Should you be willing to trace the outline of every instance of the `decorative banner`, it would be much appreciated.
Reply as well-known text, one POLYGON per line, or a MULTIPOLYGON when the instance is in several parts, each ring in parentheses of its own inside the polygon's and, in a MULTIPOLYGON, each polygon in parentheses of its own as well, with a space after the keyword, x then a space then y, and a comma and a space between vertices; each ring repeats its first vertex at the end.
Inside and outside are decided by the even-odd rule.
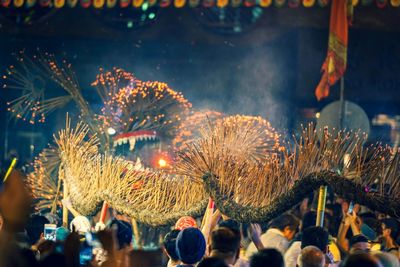
POLYGON ((174 6, 177 8, 181 8, 185 6, 186 2, 186 0, 174 0, 174 6))
POLYGON ((87 8, 91 6, 91 0, 80 0, 80 4, 83 8, 87 8))
POLYGON ((252 7, 256 5, 256 0, 244 0, 243 4, 244 4, 245 7, 252 7))
POLYGON ((217 7, 222 8, 226 7, 228 5, 229 1, 230 0, 217 0, 217 7))
POLYGON ((394 7, 399 7, 400 5, 400 0, 391 0, 391 5, 394 7))
POLYGON ((283 7, 284 6, 286 1, 284 0, 275 0, 275 6, 281 8, 279 7, 283 7))
POLYGON ((36 0, 26 0, 25 4, 27 8, 31 8, 31 7, 35 6, 36 2, 36 0))
POLYGON ((376 4, 378 7, 379 8, 384 8, 387 4, 387 0, 376 0, 376 4))
POLYGON ((296 8, 300 6, 300 0, 289 0, 288 2, 288 6, 291 8, 296 8))
POLYGON ((106 0, 106 4, 108 8, 112 8, 116 6, 117 2, 117 0, 106 0))
POLYGON ((12 0, 1 0, 1 5, 5 7, 8 7, 10 5, 11 1, 12 0))
POLYGON ((214 5, 214 0, 203 0, 203 6, 207 8, 208 7, 213 7, 214 5))
POLYGON ((51 0, 39 0, 39 5, 42 7, 50 7, 52 3, 51 0))
POLYGON ((324 7, 328 5, 329 4, 329 0, 318 0, 319 5, 322 7, 324 7))
POLYGON ((303 6, 309 8, 307 7, 311 7, 314 6, 315 2, 315 0, 303 0, 303 6))
POLYGON ((200 0, 189 0, 189 6, 192 7, 196 7, 200 4, 200 0))
POLYGON ((171 4, 171 0, 160 0, 160 7, 165 8, 163 7, 167 7, 171 4))
POLYGON ((73 8, 77 5, 78 1, 79 0, 67 0, 67 5, 72 8, 73 8))
POLYGON ((105 4, 105 0, 93 0, 93 6, 97 9, 102 8, 105 4))
POLYGON ((241 6, 242 2, 242 0, 231 0, 231 6, 235 8, 241 6))
POLYGON ((344 74, 346 70, 347 64, 348 29, 350 23, 349 14, 352 13, 352 5, 351 0, 333 0, 331 5, 329 33, 328 52, 321 69, 322 75, 321 79, 315 91, 315 95, 318 101, 329 96, 330 87, 334 85, 344 74))
POLYGON ((149 0, 147 1, 149 6, 150 7, 151 7, 157 4, 157 0, 149 0))
POLYGON ((56 8, 60 8, 64 7, 65 3, 65 0, 54 0, 54 7, 56 8))
POLYGON ((23 6, 24 2, 24 0, 13 0, 13 2, 14 6, 18 8, 23 6))
POLYGON ((260 0, 259 3, 260 6, 266 8, 264 7, 268 7, 272 4, 272 0, 260 0))
MULTIPOLYGON (((131 1, 129 0, 120 0, 120 1, 119 3, 121 8, 128 8, 126 7, 130 6, 131 1)), ((143 4, 143 0, 141 0, 140 3, 139 7, 143 4)), ((133 4, 134 6, 134 3, 133 4)))

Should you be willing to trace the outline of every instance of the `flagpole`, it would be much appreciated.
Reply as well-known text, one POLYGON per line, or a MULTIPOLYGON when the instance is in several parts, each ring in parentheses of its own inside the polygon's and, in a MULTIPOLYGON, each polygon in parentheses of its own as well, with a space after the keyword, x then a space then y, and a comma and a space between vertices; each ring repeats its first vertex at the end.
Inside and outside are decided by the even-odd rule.
POLYGON ((340 79, 340 106, 339 123, 339 130, 343 130, 345 123, 344 125, 345 119, 345 108, 344 91, 344 77, 343 75, 340 79))

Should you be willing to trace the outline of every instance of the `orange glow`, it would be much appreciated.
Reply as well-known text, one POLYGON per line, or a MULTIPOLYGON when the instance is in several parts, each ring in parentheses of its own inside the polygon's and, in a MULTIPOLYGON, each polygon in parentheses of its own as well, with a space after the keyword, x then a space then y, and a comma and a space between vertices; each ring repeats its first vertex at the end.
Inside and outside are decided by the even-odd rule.
POLYGON ((168 164, 166 160, 162 158, 161 157, 158 161, 158 164, 160 168, 163 168, 167 166, 168 164))

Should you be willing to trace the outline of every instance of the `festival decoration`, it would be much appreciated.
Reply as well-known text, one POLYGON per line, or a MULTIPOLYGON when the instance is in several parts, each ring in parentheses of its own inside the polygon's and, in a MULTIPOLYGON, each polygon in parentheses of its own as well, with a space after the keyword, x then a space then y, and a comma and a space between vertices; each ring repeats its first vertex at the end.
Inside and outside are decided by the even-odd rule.
MULTIPOLYGON (((121 8, 127 8, 132 5, 134 8, 138 9, 145 6, 150 7, 158 6, 164 8, 170 6, 172 2, 176 8, 181 8, 187 5, 191 7, 197 7, 200 5, 206 8, 210 8, 216 6, 219 8, 224 8, 228 6, 235 7, 233 8, 259 6, 265 8, 270 7, 273 3, 275 7, 283 8, 281 7, 298 8, 302 6, 309 8, 318 4, 321 7, 327 7, 330 3, 335 1, 323 0, 258 0, 260 1, 248 0, 244 1, 240 0, 187 0, 151 0, 147 1, 141 0, 119 0, 119 5, 117 5, 118 0, 93 0, 93 4, 90 0, 79 0, 80 4, 83 8, 87 8, 91 5, 97 9, 101 9, 105 4, 107 8, 113 8, 117 6, 121 8)), ((11 2, 14 7, 21 7, 25 4, 26 7, 31 8, 37 4, 41 7, 47 7, 62 8, 65 4, 65 0, 41 0, 37 1, 33 0, 2 0, 1 4, 6 7, 11 6, 11 2)), ((361 0, 361 4, 364 6, 369 6, 375 3, 378 8, 383 8, 390 4, 393 7, 400 7, 400 2, 397 0, 361 0)), ((78 0, 66 0, 68 7, 76 7, 78 0)), ((359 4, 360 0, 349 0, 355 8, 359 4)))
MULTIPOLYGON (((208 168, 210 172, 202 177, 206 186, 206 190, 215 201, 217 207, 224 214, 234 219, 244 222, 265 222, 284 212, 299 202, 309 193, 316 189, 321 185, 329 185, 336 194, 398 218, 400 187, 397 177, 400 173, 400 151, 393 151, 390 147, 372 146, 365 149, 362 144, 365 137, 356 133, 341 132, 336 135, 331 135, 325 128, 325 138, 323 142, 318 142, 318 131, 311 126, 304 130, 299 140, 289 149, 285 150, 277 157, 270 157, 262 164, 255 164, 243 157, 233 149, 226 154, 220 153, 218 161, 214 161, 211 157, 206 157, 209 141, 226 139, 217 146, 224 146, 231 143, 229 133, 234 133, 237 129, 225 133, 226 138, 211 131, 194 145, 190 151, 181 155, 184 163, 183 174, 199 177, 208 168), (347 163, 342 162, 345 155, 350 159, 347 163)), ((223 147, 214 149, 221 152, 223 147)))
MULTIPOLYGON (((76 208, 84 214, 92 214, 100 209, 103 200, 118 211, 140 222, 154 226, 174 223, 179 218, 184 215, 197 216, 203 213, 210 196, 215 202, 216 206, 223 214, 242 222, 264 222, 289 209, 321 185, 328 185, 340 196, 396 217, 399 208, 400 184, 397 179, 400 172, 400 151, 394 151, 390 148, 377 145, 364 148, 362 144, 366 137, 360 133, 343 131, 331 134, 328 129, 316 130, 312 125, 304 129, 299 139, 282 146, 276 137, 277 133, 259 118, 241 116, 232 116, 210 123, 202 132, 202 136, 191 143, 182 151, 178 151, 178 160, 173 168, 167 171, 139 170, 129 167, 129 163, 122 159, 109 156, 94 155, 95 148, 90 149, 87 143, 83 142, 84 136, 82 130, 73 131, 69 128, 60 134, 57 140, 63 158, 62 162, 65 173, 66 183, 71 191, 71 198, 76 208), (319 131, 323 131, 323 140, 319 141, 319 131)), ((90 146, 96 146, 92 140, 90 146)))
MULTIPOLYGON (((26 120, 33 124, 45 122, 45 118, 53 111, 64 106, 71 101, 75 103, 78 112, 90 131, 90 135, 96 136, 96 145, 100 151, 104 153, 117 146, 129 142, 133 151, 136 141, 146 141, 157 138, 158 143, 161 137, 167 140, 175 135, 182 118, 188 114, 191 105, 181 94, 169 88, 167 84, 158 82, 144 82, 139 80, 132 74, 117 68, 108 72, 102 70, 93 84, 95 91, 104 105, 100 113, 95 113, 84 96, 70 64, 65 61, 60 61, 50 54, 39 54, 30 59, 22 51, 18 56, 18 65, 10 67, 4 77, 5 83, 4 87, 8 90, 18 90, 23 94, 9 103, 9 110, 16 119, 26 120), (49 82, 60 86, 66 94, 58 96, 51 92, 46 93, 47 99, 43 95, 49 82), (110 129, 116 134, 113 139, 110 135, 110 129), (163 131, 159 134, 155 131, 163 131)), ((64 169, 60 163, 61 155, 51 148, 42 153, 33 164, 34 172, 28 176, 33 193, 37 200, 40 211, 47 211, 56 212, 62 197, 63 188, 61 182, 61 173, 70 173, 71 169, 64 169)), ((92 211, 97 205, 96 201, 91 201, 94 206, 87 209, 92 211)), ((81 208, 77 208, 79 212, 89 212, 81 208)), ((89 130, 80 130, 89 135, 89 130)), ((81 162, 85 167, 89 162, 81 162)), ((91 156, 87 156, 87 160, 90 160, 91 156)))
POLYGON ((348 26, 350 22, 348 16, 352 11, 352 4, 350 0, 338 0, 332 2, 330 18, 330 25, 329 42, 327 56, 322 67, 322 77, 315 91, 316 98, 319 100, 328 96, 330 87, 336 83, 343 76, 346 69, 347 59, 348 30, 348 26))

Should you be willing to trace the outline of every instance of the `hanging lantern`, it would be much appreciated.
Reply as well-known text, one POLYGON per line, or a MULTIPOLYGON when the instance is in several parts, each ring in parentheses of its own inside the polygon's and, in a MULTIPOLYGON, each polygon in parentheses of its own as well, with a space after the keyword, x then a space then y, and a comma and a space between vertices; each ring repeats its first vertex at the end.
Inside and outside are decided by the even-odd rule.
POLYGON ((81 7, 86 8, 90 7, 91 3, 91 0, 80 0, 80 3, 81 7))
POLYGON ((105 4, 105 0, 93 0, 93 6, 97 9, 102 8, 105 4))
POLYGON ((65 0, 54 0, 54 7, 56 8, 60 8, 64 7, 65 3, 65 0))
POLYGON ((200 3, 200 0, 189 0, 189 6, 192 7, 198 7, 200 3))
POLYGON ((169 6, 171 4, 171 0, 160 0, 160 7, 164 8, 169 6))
POLYGON ((329 4, 329 0, 318 0, 318 5, 319 3, 320 7, 324 7, 328 5, 329 4))
POLYGON ((51 0, 39 0, 39 5, 42 7, 50 7, 52 3, 51 4, 51 0))
POLYGON ((376 4, 378 8, 382 8, 386 7, 387 3, 387 0, 376 0, 376 4))
POLYGON ((289 0, 288 2, 288 6, 291 8, 296 8, 300 6, 300 0, 289 0))
POLYGON ((77 5, 78 1, 79 0, 67 0, 67 5, 72 8, 73 8, 77 5))
POLYGON ((230 0, 217 0, 217 7, 222 8, 224 8, 228 5, 229 1, 230 0))
POLYGON ((186 2, 186 0, 174 0, 174 6, 177 8, 181 8, 185 6, 186 2))
POLYGON ((286 1, 284 0, 275 0, 275 6, 279 8, 284 6, 286 1))
POLYGON ((313 7, 315 3, 315 0, 303 0, 303 6, 309 8, 309 7, 313 7))
POLYGON ((352 0, 352 3, 353 7, 357 6, 359 2, 359 0, 352 0))
POLYGON ((243 2, 245 7, 252 7, 256 5, 256 0, 244 0, 244 2, 243 2))
POLYGON ((24 3, 24 0, 13 0, 13 5, 18 8, 22 7, 24 3))
MULTIPOLYGON (((120 0, 119 4, 121 8, 127 8, 130 4, 131 3, 130 0, 120 0)), ((143 2, 142 0, 139 6, 140 7, 143 2)))
POLYGON ((394 7, 399 7, 400 5, 400 0, 391 0, 391 5, 394 7))
POLYGON ((260 0, 259 3, 260 6, 265 8, 270 6, 272 4, 272 0, 260 0))
POLYGON ((26 0, 25 2, 25 6, 28 8, 32 8, 34 5, 35 7, 36 1, 37 0, 26 0))
POLYGON ((117 2, 117 0, 106 0, 106 4, 108 8, 112 8, 116 6, 117 2))
POLYGON ((11 0, 1 0, 1 5, 4 7, 9 7, 10 6, 11 0))
POLYGON ((231 6, 235 8, 241 6, 242 2, 242 0, 231 0, 231 6))
POLYGON ((203 0, 203 3, 202 3, 204 7, 208 8, 214 6, 214 0, 203 0))

